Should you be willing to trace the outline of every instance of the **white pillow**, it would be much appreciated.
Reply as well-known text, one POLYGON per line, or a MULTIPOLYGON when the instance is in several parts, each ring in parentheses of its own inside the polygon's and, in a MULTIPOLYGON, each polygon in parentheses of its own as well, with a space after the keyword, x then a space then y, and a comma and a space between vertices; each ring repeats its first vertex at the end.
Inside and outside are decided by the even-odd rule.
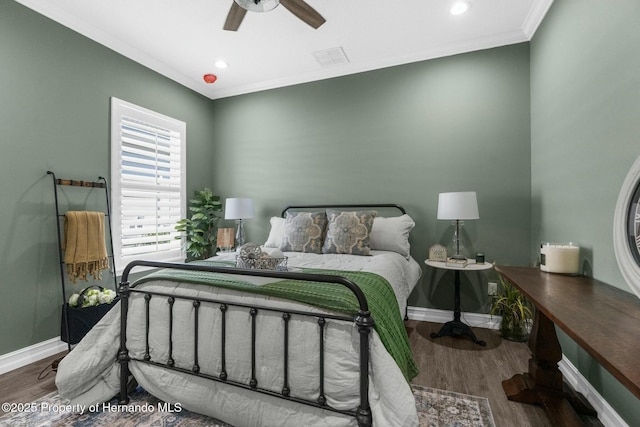
POLYGON ((285 228, 285 219, 280 217, 275 217, 270 218, 271 229, 267 240, 264 245, 265 247, 278 248, 280 247, 283 239, 285 228))
POLYGON ((398 217, 375 217, 370 235, 370 246, 372 250, 383 250, 396 252, 408 259, 410 255, 409 233, 415 227, 415 223, 409 215, 405 214, 398 217))

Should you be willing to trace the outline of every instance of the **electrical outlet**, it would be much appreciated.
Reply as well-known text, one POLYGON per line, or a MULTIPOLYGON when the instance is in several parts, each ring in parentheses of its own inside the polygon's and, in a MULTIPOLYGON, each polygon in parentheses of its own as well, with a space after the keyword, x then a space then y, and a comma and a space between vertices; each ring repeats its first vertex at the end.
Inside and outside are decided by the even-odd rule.
POLYGON ((488 282, 488 294, 489 296, 493 296, 497 294, 497 282, 488 282))

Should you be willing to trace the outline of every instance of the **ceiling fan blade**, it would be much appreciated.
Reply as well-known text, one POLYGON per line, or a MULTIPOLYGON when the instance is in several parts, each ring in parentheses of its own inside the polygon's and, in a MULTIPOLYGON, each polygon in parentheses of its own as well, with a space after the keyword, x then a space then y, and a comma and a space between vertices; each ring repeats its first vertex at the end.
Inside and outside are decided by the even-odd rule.
POLYGON ((322 25, 327 21, 320 14, 303 0, 280 0, 280 3, 292 13, 304 22, 316 29, 322 25))
POLYGON ((247 10, 241 7, 236 3, 232 1, 232 5, 227 16, 223 29, 227 31, 237 31, 239 27, 242 22, 247 10))

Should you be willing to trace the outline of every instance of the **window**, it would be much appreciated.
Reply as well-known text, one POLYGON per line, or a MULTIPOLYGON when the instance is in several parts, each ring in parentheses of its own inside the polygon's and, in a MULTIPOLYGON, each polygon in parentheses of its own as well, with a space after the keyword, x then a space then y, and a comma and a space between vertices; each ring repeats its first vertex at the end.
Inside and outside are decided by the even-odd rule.
POLYGON ((185 123, 126 102, 116 98, 111 98, 111 172, 112 200, 111 207, 115 264, 119 274, 129 262, 138 259, 172 262, 184 260, 181 241, 175 238, 178 234, 174 228, 177 221, 186 215, 186 190, 185 167, 186 127, 185 123))

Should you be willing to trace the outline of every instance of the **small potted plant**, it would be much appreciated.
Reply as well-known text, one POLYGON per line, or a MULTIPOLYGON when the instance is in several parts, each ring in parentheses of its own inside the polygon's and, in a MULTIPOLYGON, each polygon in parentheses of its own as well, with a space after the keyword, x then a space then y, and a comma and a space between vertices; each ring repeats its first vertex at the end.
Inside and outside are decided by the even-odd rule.
POLYGON ((192 259, 204 259, 212 256, 216 246, 216 231, 219 214, 222 210, 222 204, 219 196, 215 196, 209 188, 194 191, 194 198, 190 200, 189 210, 193 213, 191 217, 178 221, 175 229, 183 234, 177 239, 185 238, 185 250, 188 256, 192 259))
POLYGON ((500 331, 503 338, 513 341, 526 341, 529 336, 529 332, 533 317, 533 307, 523 294, 501 276, 499 276, 500 284, 498 291, 492 298, 490 315, 502 315, 500 331))

